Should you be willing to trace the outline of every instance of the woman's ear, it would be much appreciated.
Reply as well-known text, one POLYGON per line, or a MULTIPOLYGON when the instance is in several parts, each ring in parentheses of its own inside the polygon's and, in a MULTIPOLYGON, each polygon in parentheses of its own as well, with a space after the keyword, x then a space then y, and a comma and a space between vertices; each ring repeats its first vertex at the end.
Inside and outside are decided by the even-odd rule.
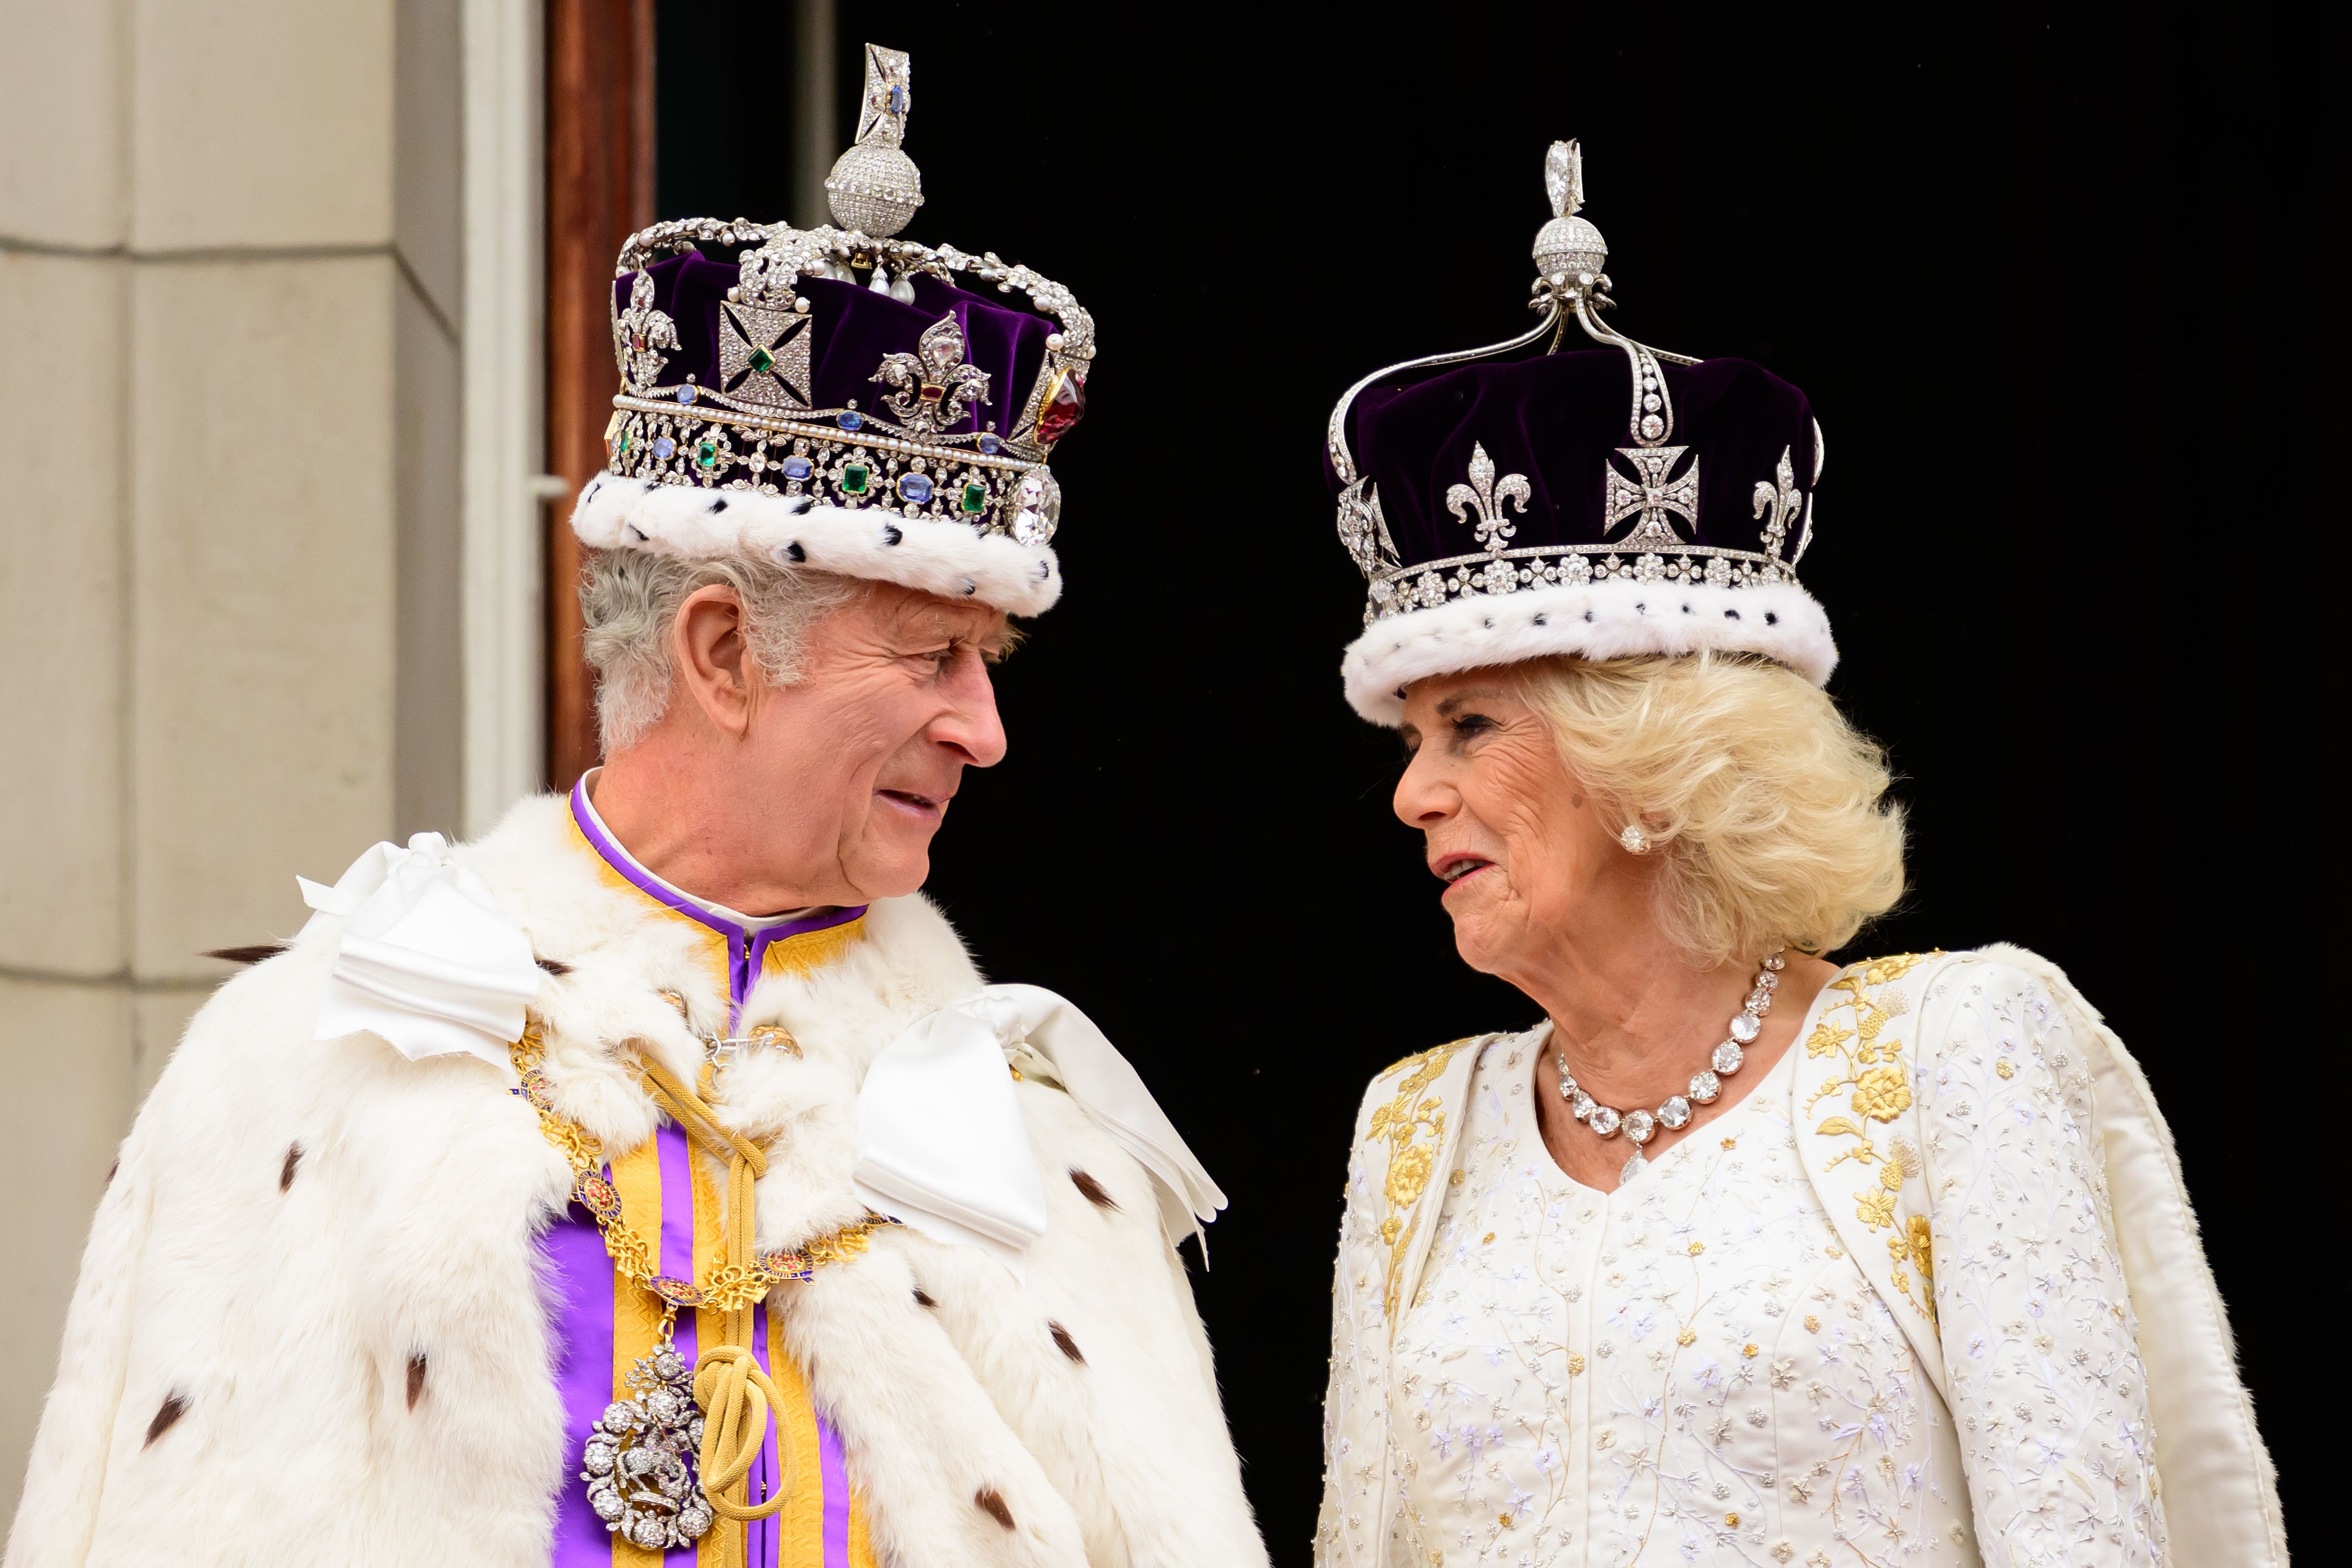
POLYGON ((680 605, 672 626, 677 679, 717 731, 740 740, 748 731, 755 698, 742 603, 733 587, 717 584, 698 589, 680 605))

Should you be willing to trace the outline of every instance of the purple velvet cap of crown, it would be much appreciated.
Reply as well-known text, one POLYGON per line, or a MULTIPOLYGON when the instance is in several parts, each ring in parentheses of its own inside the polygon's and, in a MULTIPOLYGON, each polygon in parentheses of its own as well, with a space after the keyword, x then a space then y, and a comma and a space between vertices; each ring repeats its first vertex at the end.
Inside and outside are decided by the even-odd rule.
MULTIPOLYGON (((1046 356, 1045 338, 1058 328, 1050 319, 921 274, 911 279, 916 300, 909 304, 857 284, 805 277, 793 280, 793 290, 810 303, 812 406, 874 408, 887 389, 872 379, 886 354, 915 352, 921 333, 951 310, 966 341, 965 361, 990 375, 988 393, 945 433, 969 433, 989 428, 1009 437, 1024 408, 1046 356)), ((684 384, 690 374, 698 385, 726 392, 719 374, 719 310, 740 276, 738 265, 690 253, 656 261, 646 268, 654 285, 655 305, 673 319, 681 347, 668 353, 658 382, 664 388, 684 384)), ((627 310, 633 274, 614 281, 615 310, 627 310)))
MULTIPOLYGON (((1604 529, 1607 468, 1634 481, 1638 471, 1616 451, 1636 445, 1628 428, 1633 378, 1627 355, 1613 348, 1467 364, 1402 385, 1375 384, 1358 394, 1349 414, 1348 444, 1359 471, 1373 482, 1390 535, 1404 567, 1481 553, 1475 509, 1458 519, 1445 503, 1448 489, 1467 480, 1474 446, 1482 446, 1499 475, 1524 475, 1530 492, 1524 513, 1505 504, 1511 549, 1605 545, 1623 539, 1639 525, 1633 517, 1604 529)), ((1749 361, 1717 357, 1694 365, 1661 363, 1675 417, 1665 445, 1690 447, 1672 469, 1677 478, 1696 462, 1699 479, 1696 524, 1676 515, 1669 520, 1677 535, 1694 546, 1760 552, 1765 525, 1754 502, 1756 485, 1773 483, 1780 457, 1788 453, 1797 488, 1808 500, 1817 474, 1817 437, 1811 404, 1797 388, 1749 361)), ((1342 488, 1327 451, 1324 468, 1335 494, 1342 488)), ((1800 540, 1790 538, 1780 558, 1790 562, 1800 540)))

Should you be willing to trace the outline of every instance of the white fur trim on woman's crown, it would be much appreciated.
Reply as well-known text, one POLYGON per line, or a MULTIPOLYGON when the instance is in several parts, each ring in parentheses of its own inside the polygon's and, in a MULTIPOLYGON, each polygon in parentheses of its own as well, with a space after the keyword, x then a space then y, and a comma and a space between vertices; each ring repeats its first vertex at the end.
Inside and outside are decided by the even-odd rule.
POLYGON ((635 548, 695 560, 742 556, 892 583, 950 598, 971 597, 1013 616, 1036 616, 1057 601, 1062 586, 1057 559, 1050 547, 1022 545, 1006 535, 982 535, 963 522, 907 517, 876 508, 856 510, 814 505, 810 499, 671 484, 598 474, 582 491, 571 521, 576 537, 590 548, 635 548))
POLYGON ((1612 581, 1465 598, 1376 621, 1346 650, 1341 667, 1346 697, 1363 719, 1391 727, 1402 722, 1403 689, 1425 678, 1563 655, 1601 659, 1646 655, 1688 655, 1709 649, 1762 655, 1790 667, 1818 686, 1825 683, 1838 658, 1827 617, 1820 604, 1793 582, 1733 587, 1612 581))

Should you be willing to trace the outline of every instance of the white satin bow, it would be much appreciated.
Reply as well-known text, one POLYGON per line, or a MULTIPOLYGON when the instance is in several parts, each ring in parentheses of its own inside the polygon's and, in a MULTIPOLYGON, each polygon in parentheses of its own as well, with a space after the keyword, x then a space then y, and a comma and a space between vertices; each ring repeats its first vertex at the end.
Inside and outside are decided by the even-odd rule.
POLYGON ((411 1060, 454 1053, 472 1054, 510 1072, 508 1044, 521 1036, 527 1008, 543 979, 526 933, 504 914, 480 877, 452 862, 441 834, 419 833, 404 847, 381 841, 355 860, 331 889, 298 877, 305 902, 319 915, 342 917, 343 928, 313 1037, 323 1041, 362 1031, 378 1034, 411 1060))
POLYGON ((1085 1014, 1058 994, 1034 985, 983 986, 912 1025, 875 1060, 861 1088, 856 1185, 863 1202, 938 1239, 975 1245, 1017 1268, 1023 1254, 1047 1228, 1040 1174, 1007 1068, 1006 1052, 1024 1044, 1048 1062, 1074 1100, 1153 1175, 1162 1226, 1171 1244, 1202 1230, 1227 1203, 1130 1066, 1085 1014))

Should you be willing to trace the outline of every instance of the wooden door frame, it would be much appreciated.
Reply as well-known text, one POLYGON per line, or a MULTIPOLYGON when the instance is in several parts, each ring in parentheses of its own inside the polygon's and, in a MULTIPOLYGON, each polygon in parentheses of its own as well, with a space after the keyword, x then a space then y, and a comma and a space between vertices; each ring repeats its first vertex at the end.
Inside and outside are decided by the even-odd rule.
POLYGON ((546 775, 551 789, 565 790, 599 759, 593 682, 583 659, 577 589, 583 555, 570 528, 571 500, 606 462, 603 436, 618 381, 610 323, 614 262, 626 236, 652 223, 655 210, 655 0, 546 0, 546 463, 566 487, 546 515, 546 775))

